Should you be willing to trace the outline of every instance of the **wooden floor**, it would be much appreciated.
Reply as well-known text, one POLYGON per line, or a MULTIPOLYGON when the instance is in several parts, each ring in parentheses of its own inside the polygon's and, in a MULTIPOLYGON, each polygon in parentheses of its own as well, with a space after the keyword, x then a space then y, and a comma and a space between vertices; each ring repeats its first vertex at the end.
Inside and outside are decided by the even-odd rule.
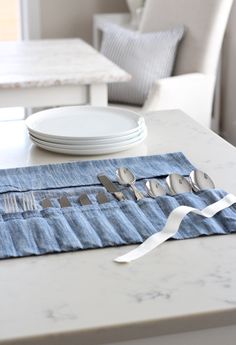
POLYGON ((19 0, 0 0, 0 40, 16 40, 20 38, 19 35, 19 31, 20 26, 19 21, 19 0))

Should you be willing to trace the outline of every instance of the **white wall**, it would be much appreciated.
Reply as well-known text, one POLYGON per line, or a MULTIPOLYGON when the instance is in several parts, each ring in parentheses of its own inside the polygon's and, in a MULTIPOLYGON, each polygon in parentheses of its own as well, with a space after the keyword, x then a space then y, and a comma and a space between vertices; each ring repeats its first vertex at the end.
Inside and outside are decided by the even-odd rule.
POLYGON ((229 23, 226 34, 223 49, 223 56, 222 79, 222 98, 221 105, 222 133, 224 138, 236 146, 236 2, 235 0, 233 7, 230 18, 229 23))
POLYGON ((92 43, 92 18, 94 13, 124 12, 128 12, 125 0, 40 0, 41 8, 41 38, 58 38, 79 37, 92 43))

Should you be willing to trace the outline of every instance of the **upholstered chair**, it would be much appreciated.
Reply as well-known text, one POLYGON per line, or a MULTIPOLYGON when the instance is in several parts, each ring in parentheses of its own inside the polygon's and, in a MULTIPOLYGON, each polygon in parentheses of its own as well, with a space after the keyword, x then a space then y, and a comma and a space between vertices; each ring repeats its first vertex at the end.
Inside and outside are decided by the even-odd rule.
POLYGON ((156 80, 150 90, 147 98, 142 107, 131 107, 128 105, 122 105, 146 114, 151 111, 155 111, 169 109, 181 109, 202 124, 208 127, 212 127, 212 109, 214 93, 216 83, 217 69, 224 35, 233 1, 234 0, 146 0, 142 18, 138 30, 144 33, 162 31, 180 25, 184 25, 185 29, 185 33, 184 38, 180 44, 176 58, 174 70, 172 76, 167 78, 156 80))

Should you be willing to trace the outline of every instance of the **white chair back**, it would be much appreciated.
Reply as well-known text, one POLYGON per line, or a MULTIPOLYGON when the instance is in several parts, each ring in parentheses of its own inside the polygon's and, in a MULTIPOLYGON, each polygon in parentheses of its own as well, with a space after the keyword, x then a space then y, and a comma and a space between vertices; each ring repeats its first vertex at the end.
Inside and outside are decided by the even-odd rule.
POLYGON ((210 74, 216 74, 217 66, 223 39, 230 11, 234 0, 146 0, 143 16, 140 25, 140 32, 146 32, 159 31, 168 29, 174 26, 183 24, 186 29, 185 36, 180 46, 177 58, 174 74, 177 75, 196 72, 210 74))

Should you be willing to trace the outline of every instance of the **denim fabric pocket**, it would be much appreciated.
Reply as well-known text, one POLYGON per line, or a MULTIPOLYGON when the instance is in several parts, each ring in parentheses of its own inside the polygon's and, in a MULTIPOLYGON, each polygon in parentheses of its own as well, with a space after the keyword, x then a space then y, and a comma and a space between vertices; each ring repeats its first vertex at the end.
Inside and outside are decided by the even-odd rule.
MULTIPOLYGON (((202 209, 210 204, 219 200, 227 194, 222 190, 208 190, 197 193, 186 193, 173 196, 162 196, 155 199, 145 198, 139 201, 127 200, 119 202, 115 200, 102 204, 97 204, 95 196, 93 196, 93 204, 85 206, 78 205, 77 196, 70 196, 73 206, 62 208, 55 202, 56 206, 38 211, 31 211, 6 214, 2 214, 0 221, 0 258, 46 254, 46 253, 72 251, 76 250, 133 244, 141 243, 151 235, 163 229, 172 210, 181 205, 202 209)), ((207 219, 198 215, 190 214, 184 218, 177 233, 173 238, 180 239, 196 237, 201 235, 222 234, 236 231, 236 211, 234 206, 220 212, 213 218, 207 219)))
MULTIPOLYGON (((221 211, 212 218, 212 220, 214 220, 217 225, 215 227, 211 226, 210 230, 210 234, 214 231, 215 234, 222 234, 231 233, 236 231, 235 226, 236 228, 235 222, 236 224, 236 206, 235 204, 221 211)), ((226 192, 220 189, 216 189, 212 190, 208 190, 199 193, 199 197, 208 205, 216 202, 222 198, 227 194, 226 192)), ((208 232, 207 235, 209 234, 208 232)))
POLYGON ((36 254, 44 254, 54 252, 60 252, 61 250, 57 240, 54 234, 53 228, 49 225, 47 221, 44 217, 45 212, 33 211, 28 211, 23 213, 24 218, 25 222, 25 226, 29 234, 30 233, 31 233, 37 248, 37 253, 33 253, 36 254))
MULTIPOLYGON (((200 210, 217 201, 224 197, 227 193, 221 190, 213 189, 215 190, 207 190, 196 193, 185 193, 172 196, 162 196, 154 199, 146 198, 137 203, 144 214, 150 221, 155 229, 155 232, 159 232, 163 229, 170 214, 174 209, 182 205, 200 209, 200 210)), ((219 234, 224 234, 236 231, 236 213, 235 206, 232 206, 220 212, 212 218, 207 218, 191 213, 185 217, 181 223, 178 231, 173 238, 178 239, 192 238, 204 235, 219 234)))
POLYGON ((107 220, 125 244, 133 243, 133 244, 142 242, 142 238, 138 230, 136 225, 135 227, 132 221, 134 217, 134 209, 129 212, 127 210, 127 204, 132 203, 132 201, 125 201, 118 203, 114 201, 108 204, 100 205, 100 208, 107 220), (126 209, 126 212, 123 211, 126 209))
POLYGON ((27 219, 25 219, 22 213, 12 213, 10 214, 6 214, 2 215, 5 225, 6 230, 11 238, 13 244, 15 249, 16 255, 13 256, 26 256, 36 254, 40 254, 33 235, 32 230, 28 225, 27 219))
POLYGON ((97 233, 94 229, 90 222, 86 217, 81 209, 81 207, 69 207, 64 209, 63 208, 62 213, 69 226, 80 243, 80 248, 82 249, 99 248, 103 247, 102 241, 101 240, 97 233))
MULTIPOLYGON (((173 237, 176 239, 192 238, 204 235, 209 235, 213 233, 220 234, 226 234, 226 228, 224 222, 222 224, 222 214, 217 221, 217 216, 210 218, 206 218, 196 214, 190 213, 182 220, 178 233, 173 237)), ((207 190, 196 193, 186 193, 176 196, 176 200, 178 201, 179 205, 183 205, 192 207, 201 210, 213 203, 221 199, 226 193, 222 194, 219 190, 207 190)))
POLYGON ((152 233, 153 233, 161 231, 165 224, 167 218, 176 203, 175 199, 172 198, 167 196, 163 196, 154 199, 148 198, 146 198, 138 202, 138 205, 142 212, 145 216, 151 222, 153 229, 154 229, 152 233))
POLYGON ((118 246, 126 244, 126 243, 117 231, 113 224, 109 220, 106 216, 106 212, 104 213, 105 208, 113 209, 112 205, 109 204, 105 205, 98 206, 100 205, 89 205, 81 207, 80 211, 82 212, 84 217, 98 236, 102 244, 102 247, 113 246, 118 246))
POLYGON ((8 228, 7 223, 1 216, 0 221, 0 256, 1 258, 5 257, 6 258, 19 256, 17 254, 17 251, 14 245, 14 243, 8 228))
MULTIPOLYGON (((62 164, 21 168, 6 170, 0 170, 1 181, 0 192, 0 208, 2 215, 0 222, 0 258, 44 254, 54 252, 61 252, 141 243, 151 235, 163 229, 172 210, 181 205, 185 205, 201 209, 220 199, 226 195, 225 191, 215 190, 209 190, 196 193, 187 193, 174 196, 164 196, 153 199, 147 197, 137 202, 132 191, 126 186, 121 186, 116 183, 117 188, 123 191, 127 199, 120 202, 116 200, 112 194, 106 193, 109 201, 104 204, 98 204, 96 196, 99 191, 106 192, 97 178, 97 173, 104 172, 114 183, 116 178, 115 173, 116 169, 121 166, 126 166, 134 172, 137 179, 137 187, 146 195, 145 180, 151 178, 157 178, 162 185, 166 186, 165 179, 168 174, 176 172, 187 177, 193 168, 194 168, 181 152, 166 155, 129 158, 66 163, 62 164), (22 212, 8 214, 3 212, 9 211, 6 206, 4 197, 8 192, 16 195, 19 208, 22 212), (37 210, 24 212, 25 208, 22 202, 22 192, 33 191, 37 210), (82 207, 78 201, 80 194, 86 193, 93 204, 82 207), (71 206, 62 208, 58 200, 63 195, 67 196, 71 206), (42 202, 43 198, 50 198, 53 207, 42 209, 42 202)), ((192 214, 187 215, 182 222, 178 232, 173 238, 179 239, 195 237, 202 235, 221 234, 236 232, 236 207, 233 206, 220 212, 211 219, 192 214)))
POLYGON ((119 205, 125 217, 129 219, 129 221, 136 230, 137 232, 140 236, 142 240, 142 241, 147 238, 151 235, 156 232, 156 231, 151 222, 151 220, 146 217, 139 205, 143 203, 138 203, 134 201, 130 200, 128 200, 121 202, 120 205, 119 205))
POLYGON ((61 251, 70 251, 80 249, 82 249, 82 245, 80 241, 67 221, 62 212, 61 209, 54 208, 50 208, 42 211, 41 212, 48 225, 52 230, 53 231, 53 235, 55 238, 61 251))

